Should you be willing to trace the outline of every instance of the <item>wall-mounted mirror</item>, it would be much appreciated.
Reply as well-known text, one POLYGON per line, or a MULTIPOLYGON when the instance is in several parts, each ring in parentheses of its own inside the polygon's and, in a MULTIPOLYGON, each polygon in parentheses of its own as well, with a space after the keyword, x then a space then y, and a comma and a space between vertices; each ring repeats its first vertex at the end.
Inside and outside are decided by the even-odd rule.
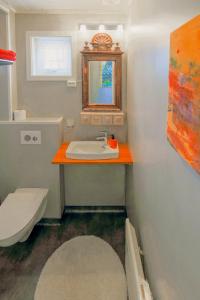
POLYGON ((83 51, 81 52, 83 58, 82 62, 83 96, 83 110, 86 111, 119 111, 121 108, 121 72, 122 64, 121 60, 122 52, 121 53, 118 43, 113 50, 113 45, 114 45, 110 36, 104 33, 103 34, 99 34, 95 35, 91 42, 92 48, 88 47, 89 43, 86 42, 83 51))
POLYGON ((89 61, 89 104, 92 105, 113 105, 115 102, 115 76, 114 78, 115 70, 115 62, 110 60, 111 61, 89 61))

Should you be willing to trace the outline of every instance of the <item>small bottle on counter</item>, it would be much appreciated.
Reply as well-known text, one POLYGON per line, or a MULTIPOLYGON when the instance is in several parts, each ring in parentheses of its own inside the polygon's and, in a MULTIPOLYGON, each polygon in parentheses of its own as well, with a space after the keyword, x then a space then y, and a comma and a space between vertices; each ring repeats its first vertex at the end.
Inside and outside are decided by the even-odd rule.
POLYGON ((108 145, 112 148, 114 149, 117 148, 118 144, 117 138, 116 140, 114 134, 112 134, 110 138, 108 140, 108 145))

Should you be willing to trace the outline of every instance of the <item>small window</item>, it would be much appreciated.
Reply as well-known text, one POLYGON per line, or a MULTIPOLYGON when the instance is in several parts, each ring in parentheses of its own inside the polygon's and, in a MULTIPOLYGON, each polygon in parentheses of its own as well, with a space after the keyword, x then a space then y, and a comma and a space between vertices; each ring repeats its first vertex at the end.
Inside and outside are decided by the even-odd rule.
POLYGON ((46 33, 41 33, 29 32, 27 35, 27 74, 29 80, 64 80, 68 79, 74 75, 73 72, 72 41, 72 36, 68 36, 63 33, 54 33, 50 32, 46 33))

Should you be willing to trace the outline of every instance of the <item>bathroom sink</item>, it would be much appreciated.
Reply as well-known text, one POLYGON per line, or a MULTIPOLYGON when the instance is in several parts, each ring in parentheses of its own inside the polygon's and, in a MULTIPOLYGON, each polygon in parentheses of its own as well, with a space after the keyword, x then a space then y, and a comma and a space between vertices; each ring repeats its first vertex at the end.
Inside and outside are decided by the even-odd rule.
POLYGON ((107 159, 118 158, 119 154, 119 150, 118 147, 114 149, 107 145, 102 141, 74 141, 69 144, 66 153, 67 158, 74 159, 82 159, 86 160, 99 159, 107 159))

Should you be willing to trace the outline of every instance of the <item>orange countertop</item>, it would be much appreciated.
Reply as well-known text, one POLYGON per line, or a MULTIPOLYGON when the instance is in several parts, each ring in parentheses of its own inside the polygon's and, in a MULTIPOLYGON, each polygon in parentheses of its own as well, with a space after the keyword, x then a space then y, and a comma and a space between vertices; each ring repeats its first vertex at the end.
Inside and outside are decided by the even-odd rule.
POLYGON ((66 155, 66 150, 69 144, 69 143, 65 142, 67 143, 62 144, 60 148, 59 148, 52 161, 53 164, 60 164, 58 165, 67 164, 105 164, 132 164, 134 161, 130 152, 129 148, 127 144, 119 144, 119 157, 117 158, 112 159, 92 160, 72 159, 67 158, 66 155))

